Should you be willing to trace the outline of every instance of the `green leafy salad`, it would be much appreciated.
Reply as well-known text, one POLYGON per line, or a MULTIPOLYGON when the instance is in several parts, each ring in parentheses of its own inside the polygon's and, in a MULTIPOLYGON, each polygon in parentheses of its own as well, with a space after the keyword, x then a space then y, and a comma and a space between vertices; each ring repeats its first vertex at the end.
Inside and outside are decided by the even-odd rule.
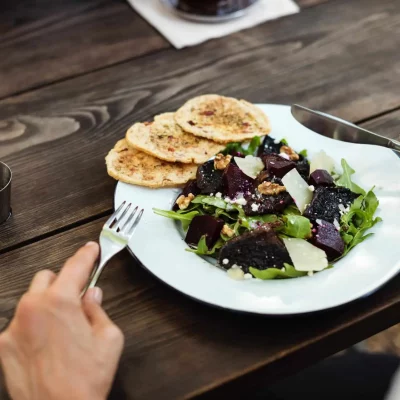
POLYGON ((371 235, 367 231, 382 219, 375 217, 379 202, 373 190, 366 191, 352 181, 352 177, 355 172, 343 158, 341 162, 342 172, 337 174, 333 159, 323 151, 316 154, 309 161, 306 150, 295 152, 285 140, 278 141, 266 136, 261 144, 260 137, 255 137, 246 149, 239 143, 230 143, 224 151, 198 168, 196 179, 188 182, 176 200, 172 210, 153 209, 155 213, 181 222, 189 252, 202 256, 210 256, 217 259, 219 266, 227 270, 230 276, 236 279, 249 279, 256 278, 264 280, 302 277, 332 267, 334 262, 343 257, 352 249, 371 235))

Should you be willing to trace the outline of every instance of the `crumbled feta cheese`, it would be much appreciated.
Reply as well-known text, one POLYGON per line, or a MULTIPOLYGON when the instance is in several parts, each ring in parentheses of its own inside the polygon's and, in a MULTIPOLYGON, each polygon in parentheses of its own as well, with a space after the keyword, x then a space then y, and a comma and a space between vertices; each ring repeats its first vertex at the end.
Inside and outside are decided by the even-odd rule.
POLYGON ((234 203, 240 205, 244 206, 248 203, 247 202, 244 198, 237 198, 239 199, 235 199, 234 203))
POLYGON ((316 219, 316 223, 319 225, 322 225, 322 220, 320 219, 316 219))
POLYGON ((214 197, 212 196, 215 194, 211 193, 209 195, 210 197, 214 197))
POLYGON ((225 260, 224 258, 222 262, 225 266, 226 265, 229 263, 229 259, 225 258, 225 260))
POLYGON ((274 144, 279 144, 280 142, 280 140, 279 139, 275 139, 274 142, 274 144))
POLYGON ((337 220, 335 218, 333 222, 333 223, 335 227, 338 231, 340 230, 340 226, 337 220))
POLYGON ((222 197, 222 193, 218 192, 215 194, 216 199, 217 198, 221 198, 222 197))
POLYGON ((251 208, 253 212, 257 212, 259 208, 259 205, 255 203, 254 202, 251 206, 251 208))
POLYGON ((248 273, 244 274, 244 279, 246 280, 253 279, 253 278, 252 274, 248 273))
POLYGON ((309 188, 310 191, 314 192, 315 190, 315 189, 314 185, 310 185, 309 188))
POLYGON ((233 264, 231 268, 234 269, 242 269, 242 266, 236 265, 238 264, 233 264))
POLYGON ((343 212, 344 210, 345 212, 345 208, 343 204, 339 204, 338 206, 339 210, 343 212))
POLYGON ((290 160, 290 156, 287 154, 282 152, 278 154, 280 155, 279 156, 288 160, 290 160))

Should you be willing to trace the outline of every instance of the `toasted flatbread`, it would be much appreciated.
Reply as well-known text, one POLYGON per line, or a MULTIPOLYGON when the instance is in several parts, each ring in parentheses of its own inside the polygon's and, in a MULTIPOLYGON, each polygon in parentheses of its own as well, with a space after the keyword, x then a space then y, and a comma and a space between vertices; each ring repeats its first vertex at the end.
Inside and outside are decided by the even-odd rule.
POLYGON ((165 161, 174 162, 202 164, 216 154, 224 149, 224 146, 207 139, 198 137, 190 133, 183 131, 179 125, 175 122, 174 113, 166 113, 155 117, 154 122, 149 124, 137 123, 132 126, 126 134, 126 138, 128 145, 165 161))
POLYGON ((121 139, 109 153, 106 158, 106 162, 108 174, 112 177, 123 182, 153 188, 172 187, 186 183, 188 180, 196 178, 197 165, 193 164, 170 163, 156 158, 138 150, 129 147, 125 139, 121 139))
POLYGON ((175 114, 175 119, 184 131, 221 143, 240 142, 251 139, 255 136, 261 136, 268 135, 271 129, 268 117, 264 114, 262 110, 247 101, 216 95, 203 95, 190 100, 181 107, 175 114))

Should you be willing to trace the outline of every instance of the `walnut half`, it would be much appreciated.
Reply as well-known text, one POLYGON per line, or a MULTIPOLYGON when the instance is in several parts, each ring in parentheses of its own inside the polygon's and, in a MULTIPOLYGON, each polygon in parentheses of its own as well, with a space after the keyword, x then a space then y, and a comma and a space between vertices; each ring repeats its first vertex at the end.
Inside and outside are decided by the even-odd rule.
POLYGON ((231 155, 227 155, 225 156, 221 153, 220 153, 216 155, 214 161, 214 168, 220 170, 222 170, 226 168, 230 162, 232 158, 232 156, 231 155))
POLYGON ((280 152, 283 153, 287 154, 289 156, 290 160, 294 161, 298 161, 299 159, 299 155, 290 147, 285 145, 280 148, 280 152))
POLYGON ((221 233, 231 238, 232 237, 233 237, 235 233, 233 229, 231 229, 228 225, 224 225, 221 231, 221 233))
POLYGON ((285 186, 280 185, 276 183, 268 182, 263 182, 258 186, 258 190, 261 194, 268 195, 277 195, 282 192, 286 191, 286 190, 285 186))
POLYGON ((180 210, 186 209, 188 207, 190 203, 195 197, 192 193, 189 193, 188 196, 185 197, 184 195, 179 196, 177 200, 176 199, 176 204, 178 205, 180 210))

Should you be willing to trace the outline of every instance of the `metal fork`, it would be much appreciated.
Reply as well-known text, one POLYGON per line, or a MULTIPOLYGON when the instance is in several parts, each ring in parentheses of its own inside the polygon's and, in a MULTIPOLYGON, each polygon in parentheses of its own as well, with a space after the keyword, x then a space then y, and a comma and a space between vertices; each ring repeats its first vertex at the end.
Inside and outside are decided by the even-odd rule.
POLYGON ((144 209, 141 209, 135 220, 134 218, 138 210, 136 206, 129 216, 124 221, 124 217, 126 216, 132 205, 130 202, 127 206, 125 200, 106 222, 100 234, 100 246, 101 250, 99 263, 94 269, 89 280, 88 284, 80 295, 83 296, 89 288, 94 288, 108 261, 115 255, 125 248, 126 248, 143 214, 144 209))

